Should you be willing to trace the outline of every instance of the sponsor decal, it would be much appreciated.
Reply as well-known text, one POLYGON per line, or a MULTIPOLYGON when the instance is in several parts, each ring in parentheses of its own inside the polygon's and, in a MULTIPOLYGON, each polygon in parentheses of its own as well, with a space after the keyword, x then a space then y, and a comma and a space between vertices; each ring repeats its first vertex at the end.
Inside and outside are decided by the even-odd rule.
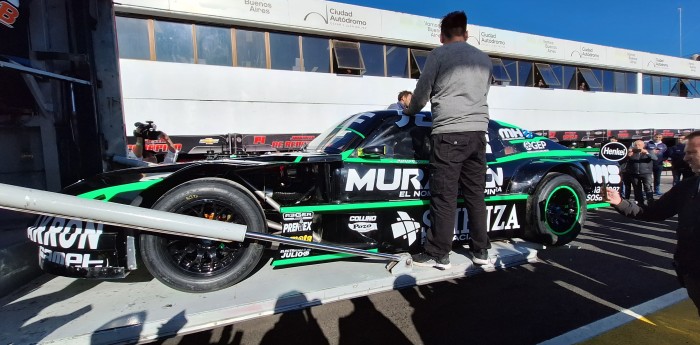
POLYGON ((490 143, 490 137, 488 133, 488 131, 485 135, 486 141, 486 154, 491 154, 493 153, 492 150, 490 143))
MULTIPOLYGON (((586 198, 587 202, 603 202, 603 198, 601 194, 601 186, 599 185, 600 186, 595 186, 591 193, 587 194, 586 198)), ((618 191, 619 193, 620 187, 618 186, 608 186, 608 187, 618 191)))
POLYGON ((591 47, 581 46, 579 50, 575 50, 570 53, 572 57, 576 55, 577 57, 582 58, 597 60, 600 58, 600 54, 598 52, 597 53, 595 48, 591 47))
POLYGON ((400 119, 396 123, 397 127, 401 128, 405 126, 410 123, 411 119, 413 119, 416 126, 421 127, 432 127, 432 120, 426 118, 425 114, 417 114, 413 116, 402 115, 400 119))
POLYGON ((623 144, 619 142, 609 142, 601 147, 600 153, 600 157, 610 161, 619 161, 623 159, 627 156, 627 147, 623 144))
POLYGON ((282 232, 283 234, 305 232, 309 232, 309 235, 312 230, 313 212, 298 212, 294 213, 283 213, 283 227, 282 232))
MULTIPOLYGON (((489 205, 486 207, 487 213, 487 231, 494 231, 520 229, 521 227, 519 220, 518 209, 515 203, 510 205, 489 205)), ((458 208, 455 217, 455 224, 453 241, 465 241, 470 238, 468 224, 468 213, 466 208, 458 208)), ((430 212, 426 210, 423 215, 422 221, 426 228, 431 227, 431 221, 429 216, 430 212)))
POLYGON ((500 128, 498 132, 501 139, 509 141, 510 140, 525 139, 534 138, 533 134, 529 131, 518 128, 507 128, 503 127, 505 128, 500 128))
POLYGON ((401 238, 406 240, 409 246, 415 242, 417 238, 418 233, 421 229, 420 223, 419 223, 412 218, 405 212, 397 211, 398 218, 396 218, 397 222, 392 224, 391 225, 392 231, 394 238, 401 238))
POLYGON ((202 144, 211 145, 219 143, 219 139, 218 139, 207 137, 208 138, 203 138, 199 140, 199 143, 202 144))
POLYGON ((601 183, 605 182, 611 184, 617 184, 621 183, 620 170, 619 166, 615 165, 602 165, 595 164, 588 166, 594 183, 601 183))
POLYGON ((83 222, 79 220, 47 216, 40 216, 33 225, 27 228, 27 235, 30 241, 47 246, 68 249, 98 249, 98 245, 103 231, 103 224, 88 222, 83 222))
MULTIPOLYGON (((283 139, 284 135, 270 135, 271 139, 270 144, 273 148, 280 149, 287 149, 302 148, 310 142, 317 136, 313 135, 294 135, 288 136, 283 139)), ((254 135, 252 143, 253 145, 258 144, 267 144, 268 135, 254 135)))
POLYGON ((280 252, 280 259, 306 257, 310 255, 310 249, 305 248, 301 249, 289 248, 291 249, 281 249, 280 252))
POLYGON ((20 12, 18 8, 19 6, 19 0, 15 0, 13 1, 0 1, 0 24, 1 24, 9 28, 13 29, 15 23, 20 16, 20 12))
POLYGON ((502 168, 499 167, 494 170, 493 168, 488 168, 486 173, 485 180, 486 181, 485 186, 485 195, 494 195, 502 192, 502 188, 504 179, 504 173, 502 168))
POLYGON ((430 196, 429 191, 428 182, 423 171, 417 168, 403 169, 384 169, 370 168, 361 177, 359 171, 355 169, 349 169, 345 189, 346 192, 359 191, 374 191, 375 189, 379 191, 399 191, 399 197, 415 197, 430 196))
POLYGON ((99 259, 92 259, 91 254, 73 253, 56 251, 39 245, 39 258, 40 262, 50 262, 59 265, 69 267, 98 267, 109 266, 107 260, 99 259))
POLYGON ((372 215, 368 215, 364 216, 350 216, 348 225, 349 229, 362 233, 369 232, 369 231, 378 230, 378 226, 376 222, 378 216, 372 215))
POLYGON ((531 142, 523 142, 523 144, 524 148, 528 151, 539 151, 546 150, 547 146, 547 143, 543 141, 535 141, 531 142))

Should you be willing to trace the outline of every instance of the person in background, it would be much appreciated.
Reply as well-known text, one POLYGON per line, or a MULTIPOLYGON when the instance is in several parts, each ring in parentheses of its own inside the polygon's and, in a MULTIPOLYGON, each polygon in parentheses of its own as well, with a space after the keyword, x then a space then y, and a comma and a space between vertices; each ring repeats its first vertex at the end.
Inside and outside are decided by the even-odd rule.
POLYGON ((633 184, 635 199, 638 205, 643 205, 646 197, 646 203, 650 205, 654 202, 653 195, 652 177, 653 165, 657 158, 654 153, 646 150, 643 140, 636 140, 628 153, 626 168, 624 175, 626 179, 625 183, 626 193, 625 199, 629 199, 631 189, 629 184, 633 184))
POLYGON ((487 233, 487 215, 484 197, 486 166, 486 136, 489 120, 487 97, 491 85, 492 65, 490 57, 479 49, 467 43, 467 16, 462 11, 448 13, 441 21, 440 47, 433 49, 427 58, 423 72, 419 78, 410 103, 404 114, 413 115, 420 111, 430 99, 433 119, 431 137, 432 144, 429 162, 430 175, 429 182, 431 195, 430 204, 431 225, 427 232, 422 252, 411 257, 416 266, 430 266, 442 269, 451 267, 449 257, 453 242, 458 193, 460 189, 469 217, 468 226, 471 240, 470 249, 473 263, 481 265, 490 264, 488 252, 490 245, 487 233))
MULTIPOLYGON (((623 183, 620 184, 620 194, 621 196, 625 196, 626 194, 625 177, 624 173, 626 168, 628 157, 626 157, 621 160, 618 163, 620 167, 620 176, 623 183)), ((608 137, 608 142, 619 142, 617 138, 615 136, 612 136, 608 137)))
POLYGON ((661 174, 663 170, 663 163, 667 146, 662 142, 663 136, 660 134, 656 134, 653 139, 647 142, 645 149, 653 153, 659 158, 654 161, 653 168, 653 176, 654 194, 658 196, 661 195, 660 186, 661 178, 661 174))
POLYGON ((584 91, 588 91, 590 90, 586 82, 584 81, 582 81, 579 85, 579 90, 584 91))
POLYGON ((161 140, 165 142, 168 148, 168 151, 175 153, 177 150, 169 136, 165 132, 156 130, 156 125, 151 121, 147 121, 146 124, 139 122, 134 123, 136 127, 133 132, 136 139, 136 141, 132 151, 137 158, 149 163, 157 163, 157 158, 154 152, 145 150, 145 140, 161 140))
POLYGON ((398 110, 402 111, 405 110, 410 103, 413 95, 413 93, 409 91, 401 91, 398 95, 398 102, 389 105, 387 109, 394 110, 398 110))
POLYGON ((669 148, 666 152, 665 157, 671 160, 672 168, 673 184, 674 186, 679 183, 681 179, 685 179, 690 178, 693 174, 690 167, 687 162, 683 159, 687 140, 685 135, 681 135, 677 144, 669 148))
POLYGON ((612 188, 608 188, 604 199, 612 205, 616 211, 625 216, 645 221, 659 222, 678 215, 677 231, 677 242, 673 262, 680 285, 686 288, 690 299, 694 302, 700 317, 700 131, 695 131, 688 135, 685 150, 684 160, 690 168, 693 176, 682 181, 675 185, 656 202, 652 205, 639 206, 629 201, 621 199, 619 193, 612 188))

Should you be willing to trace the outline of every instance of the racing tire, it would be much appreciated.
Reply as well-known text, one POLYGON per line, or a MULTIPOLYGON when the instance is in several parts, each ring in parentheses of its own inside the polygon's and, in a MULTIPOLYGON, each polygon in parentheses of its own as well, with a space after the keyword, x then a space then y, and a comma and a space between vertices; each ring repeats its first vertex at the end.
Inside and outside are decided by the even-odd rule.
POLYGON ((560 173, 549 173, 542 179, 534 193, 528 200, 527 212, 529 223, 528 239, 547 245, 559 246, 564 245, 574 240, 581 231, 587 215, 586 198, 584 190, 576 179, 568 175, 560 173))
MULTIPOLYGON (((170 235, 154 234, 140 234, 140 254, 145 266, 152 275, 164 284, 174 289, 187 292, 208 292, 227 288, 246 278, 257 266, 263 254, 264 246, 253 241, 237 242, 222 242, 170 235)), ((242 224, 247 226, 248 231, 267 233, 266 221, 261 207, 243 187, 231 181, 218 178, 201 178, 184 183, 168 191, 153 204, 153 209, 242 224)))

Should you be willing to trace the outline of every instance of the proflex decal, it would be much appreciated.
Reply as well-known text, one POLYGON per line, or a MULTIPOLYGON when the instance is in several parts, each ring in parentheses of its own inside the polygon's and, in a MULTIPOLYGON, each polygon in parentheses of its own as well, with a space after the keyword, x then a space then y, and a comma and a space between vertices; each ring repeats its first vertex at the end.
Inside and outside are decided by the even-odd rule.
POLYGON ((532 133, 526 130, 517 128, 507 128, 506 127, 498 129, 499 137, 502 139, 508 141, 510 140, 527 139, 535 137, 532 133))
POLYGON ((109 266, 105 259, 91 259, 91 253, 71 253, 70 250, 84 250, 86 249, 95 250, 99 249, 100 241, 103 231, 103 224, 88 222, 83 223, 79 220, 47 216, 42 216, 37 218, 36 222, 31 226, 27 228, 27 235, 30 241, 39 244, 39 258, 40 262, 50 262, 58 265, 67 266, 90 267, 98 267, 109 266), (67 249, 65 250, 56 250, 51 248, 67 249))
POLYGON ((364 233, 369 232, 374 230, 378 230, 377 219, 377 215, 366 215, 362 216, 350 216, 348 226, 350 230, 356 231, 360 233, 364 233))
MULTIPOLYGON (((297 212, 293 213, 283 213, 283 226, 282 235, 294 239, 309 242, 313 242, 313 231, 312 227, 314 214, 311 212, 297 212)), ((311 249, 307 248, 289 248, 283 244, 278 252, 278 259, 299 258, 309 256, 311 253, 311 249)))
MULTIPOLYGON (((495 231, 520 229, 518 210, 515 203, 510 205, 486 205, 487 215, 487 231, 495 231)), ((465 241, 470 238, 468 224, 469 218, 468 213, 466 208, 458 208, 455 214, 455 221, 453 241, 465 241)), ((432 223, 429 216, 430 212, 426 210, 423 215, 422 221, 426 228, 430 227, 432 223)))
POLYGON ((405 239, 410 247, 416 240, 418 233, 421 229, 420 223, 416 221, 412 218, 405 212, 397 211, 398 216, 395 223, 391 224, 392 233, 395 239, 400 238, 405 239))
POLYGON ((369 168, 361 177, 359 170, 349 168, 345 191, 349 192, 356 191, 399 191, 398 196, 404 198, 416 198, 429 196, 429 188, 427 179, 424 173, 421 169, 414 168, 408 169, 385 169, 369 168))

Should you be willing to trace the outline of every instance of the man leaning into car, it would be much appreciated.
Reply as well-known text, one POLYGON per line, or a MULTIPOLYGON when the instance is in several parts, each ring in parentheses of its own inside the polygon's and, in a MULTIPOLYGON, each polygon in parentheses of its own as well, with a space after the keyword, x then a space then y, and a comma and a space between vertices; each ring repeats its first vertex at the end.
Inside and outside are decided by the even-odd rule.
POLYGON ((677 243, 673 261, 678 278, 682 286, 686 288, 689 296, 695 304, 700 316, 700 131, 695 131, 687 136, 684 159, 689 165, 694 174, 692 178, 685 179, 672 187, 670 191, 662 195, 659 200, 652 204, 641 207, 627 200, 621 199, 619 193, 611 188, 607 188, 606 200, 620 213, 628 217, 646 221, 663 221, 678 214, 677 235, 677 243))
POLYGON ((430 99, 433 117, 431 139, 430 172, 430 210, 432 226, 428 229, 423 252, 412 256, 415 265, 446 269, 450 267, 449 253, 452 247, 458 190, 461 189, 469 218, 468 226, 471 239, 470 249, 474 263, 483 265, 489 263, 487 250, 490 246, 487 231, 486 208, 484 198, 486 163, 485 159, 486 141, 485 136, 489 119, 487 100, 491 77, 492 64, 488 55, 467 43, 467 16, 463 11, 449 13, 442 19, 440 40, 443 45, 432 50, 428 57, 415 89, 410 103, 404 114, 413 115, 420 111, 430 99))

